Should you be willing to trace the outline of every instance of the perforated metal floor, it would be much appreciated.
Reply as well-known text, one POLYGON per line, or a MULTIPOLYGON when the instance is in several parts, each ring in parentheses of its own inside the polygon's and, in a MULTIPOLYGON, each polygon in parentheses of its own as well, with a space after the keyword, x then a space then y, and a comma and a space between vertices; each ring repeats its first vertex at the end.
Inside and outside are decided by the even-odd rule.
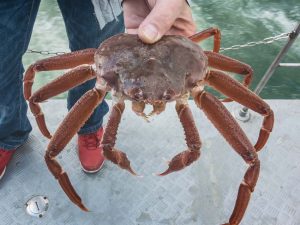
MULTIPOLYGON (((133 167, 143 178, 135 177, 117 167, 110 162, 106 162, 104 168, 95 175, 88 175, 82 172, 76 154, 76 139, 72 141, 58 158, 61 163, 70 176, 72 182, 86 205, 92 212, 84 213, 71 203, 47 169, 43 157, 48 142, 38 131, 31 115, 30 116, 34 129, 26 145, 20 148, 14 156, 5 176, 0 182, 0 225, 31 224, 110 225, 217 225, 227 221, 231 213, 239 185, 247 167, 241 158, 233 151, 199 109, 195 107, 194 103, 190 102, 191 108, 199 129, 203 145, 200 160, 184 170, 164 177, 158 177, 151 174, 167 169, 163 158, 168 160, 177 153, 186 149, 182 128, 174 109, 174 104, 169 105, 164 113, 156 117, 149 123, 138 117, 131 111, 128 103, 119 130, 117 147, 127 153, 133 167), (34 195, 46 195, 49 200, 49 209, 42 218, 31 217, 25 213, 25 202, 34 195)), ((269 102, 275 113, 276 119, 274 130, 266 146, 259 155, 261 160, 261 172, 259 180, 242 223, 242 225, 300 225, 300 142, 299 138, 300 122, 300 100, 270 100, 269 102)), ((65 100, 53 100, 42 105, 51 131, 55 129, 66 113, 65 100)), ((256 114, 252 114, 252 120, 247 123, 240 123, 253 142, 256 141, 262 118, 256 114)), ((240 106, 233 103, 226 105, 230 110, 240 106)))

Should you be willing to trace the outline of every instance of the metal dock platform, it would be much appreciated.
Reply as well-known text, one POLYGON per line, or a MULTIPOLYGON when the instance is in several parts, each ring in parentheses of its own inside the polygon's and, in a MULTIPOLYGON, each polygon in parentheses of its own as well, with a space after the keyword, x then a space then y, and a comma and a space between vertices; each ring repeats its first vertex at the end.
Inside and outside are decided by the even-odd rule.
MULTIPOLYGON (((144 178, 136 177, 108 162, 100 172, 94 175, 89 175, 82 172, 76 153, 76 139, 75 137, 58 158, 86 205, 93 212, 87 213, 83 212, 69 200, 47 168, 43 158, 48 140, 41 136, 31 115, 30 116, 34 129, 27 143, 17 151, 4 177, 0 182, 0 225, 7 225, 118 225, 218 225, 227 221, 232 211, 240 182, 247 167, 241 157, 235 153, 195 104, 191 100, 190 104, 203 144, 201 157, 198 161, 182 171, 163 177, 159 177, 152 175, 167 168, 163 158, 168 160, 177 153, 186 149, 184 137, 182 128, 174 108, 174 104, 169 104, 165 112, 153 118, 151 123, 147 123, 132 112, 128 103, 120 127, 116 146, 127 153, 133 168, 144 178), (41 217, 32 217, 26 214, 25 205, 30 198, 37 195, 46 196, 49 201, 48 211, 41 217)), ((261 162, 261 171, 259 180, 241 225, 300 225, 300 140, 299 136, 300 128, 300 100, 268 100, 275 114, 275 126, 268 142, 259 155, 261 162)), ((64 100, 52 100, 42 105, 50 130, 53 132, 66 114, 66 104, 64 100)), ((262 117, 252 112, 252 118, 248 123, 239 123, 254 143, 262 123, 262 117)), ((241 107, 235 103, 225 104, 230 111, 241 107)))

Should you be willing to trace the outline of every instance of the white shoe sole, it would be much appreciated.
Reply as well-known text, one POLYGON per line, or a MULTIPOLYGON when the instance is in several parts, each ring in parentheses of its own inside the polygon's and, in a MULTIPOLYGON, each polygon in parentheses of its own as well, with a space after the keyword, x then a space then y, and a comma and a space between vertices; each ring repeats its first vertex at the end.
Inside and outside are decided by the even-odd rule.
POLYGON ((88 170, 84 169, 84 168, 81 163, 80 161, 81 169, 86 173, 90 173, 88 174, 97 173, 99 171, 100 171, 104 164, 105 160, 104 160, 100 167, 96 170, 88 170))
POLYGON ((5 167, 1 175, 0 176, 0 180, 1 180, 5 173, 6 169, 6 167, 5 167))

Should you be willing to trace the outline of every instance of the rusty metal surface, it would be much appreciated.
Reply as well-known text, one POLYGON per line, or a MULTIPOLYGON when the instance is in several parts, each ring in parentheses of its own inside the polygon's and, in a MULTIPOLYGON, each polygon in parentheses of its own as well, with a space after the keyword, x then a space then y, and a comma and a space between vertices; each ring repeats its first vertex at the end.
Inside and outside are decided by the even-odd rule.
MULTIPOLYGON (((165 112, 155 118, 149 123, 135 116, 128 103, 121 123, 116 147, 127 153, 133 167, 143 178, 134 177, 128 173, 121 170, 111 163, 107 162, 102 170, 95 175, 88 175, 81 171, 76 152, 76 138, 72 141, 58 158, 64 168, 70 176, 72 182, 85 203, 92 212, 88 213, 82 212, 70 202, 56 181, 49 173, 43 158, 47 142, 38 131, 32 117, 31 118, 34 130, 27 143, 17 151, 4 177, 0 182, 0 225, 35 224, 43 224, 130 225, 214 225, 226 222, 231 213, 239 185, 247 167, 243 161, 222 138, 200 110, 195 107, 194 102, 190 103, 203 143, 201 159, 185 170, 163 177, 157 177, 152 174, 165 170, 166 166, 163 158, 168 160, 177 153, 186 149, 182 128, 176 115, 174 104, 169 104, 165 112), (31 217, 26 214, 25 204, 31 197, 37 195, 47 196, 49 200, 49 209, 42 218, 31 217)), ((261 172, 259 180, 242 223, 242 225, 300 225, 300 147, 299 130, 300 100, 270 100, 269 102, 275 113, 276 118, 274 130, 266 146, 259 155, 261 162, 261 172)), ((53 100, 42 105, 51 131, 55 129, 66 113, 64 100, 53 100)), ((245 123, 240 123, 253 142, 255 141, 263 118, 253 113, 252 121, 245 123)), ((230 110, 236 108, 237 104, 226 104, 230 110)))

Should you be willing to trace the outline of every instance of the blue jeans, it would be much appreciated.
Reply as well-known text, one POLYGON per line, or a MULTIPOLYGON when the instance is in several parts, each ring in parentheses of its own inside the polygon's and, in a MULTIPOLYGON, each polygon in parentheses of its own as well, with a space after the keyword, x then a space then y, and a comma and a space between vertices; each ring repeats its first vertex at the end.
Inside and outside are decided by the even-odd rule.
MULTIPOLYGON (((27 139, 32 128, 27 117, 27 105, 23 96, 23 87, 22 82, 24 69, 22 62, 22 57, 28 47, 34 23, 41 0, 1 0, 0 3, 0 147, 9 150, 15 149, 24 143, 27 139)), ((108 23, 102 30, 94 14, 94 9, 90 0, 57 0, 63 16, 69 41, 69 46, 72 51, 88 48, 97 48, 102 41, 111 36, 118 33, 124 32, 124 27, 123 16, 119 15, 118 19, 108 23)), ((97 107, 93 114, 80 130, 79 134, 91 133, 99 129, 102 125, 103 117, 108 111, 108 104, 104 102, 97 107)), ((94 86, 96 80, 91 80, 69 91, 67 101, 69 110, 83 94, 94 86)))

